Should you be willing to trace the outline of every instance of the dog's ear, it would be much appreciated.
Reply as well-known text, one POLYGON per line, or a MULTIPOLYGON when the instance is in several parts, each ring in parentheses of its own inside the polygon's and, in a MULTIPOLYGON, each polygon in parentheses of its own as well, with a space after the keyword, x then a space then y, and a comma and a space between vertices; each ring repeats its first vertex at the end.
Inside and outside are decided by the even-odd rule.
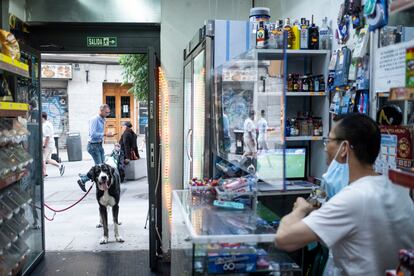
POLYGON ((111 174, 112 175, 114 175, 115 171, 115 169, 113 167, 109 166, 111 174))
POLYGON ((89 171, 87 174, 87 176, 90 180, 94 181, 94 180, 96 176, 95 167, 97 166, 93 166, 89 171))

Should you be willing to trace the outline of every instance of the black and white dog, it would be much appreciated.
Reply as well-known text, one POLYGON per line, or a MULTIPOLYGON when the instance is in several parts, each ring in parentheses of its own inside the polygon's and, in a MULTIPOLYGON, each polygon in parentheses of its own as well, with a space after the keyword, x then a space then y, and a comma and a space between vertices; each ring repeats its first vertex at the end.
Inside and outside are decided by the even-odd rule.
POLYGON ((100 241, 101 244, 105 244, 108 243, 108 220, 107 207, 112 207, 112 213, 114 225, 114 230, 115 240, 118 242, 124 242, 118 231, 118 220, 120 193, 120 179, 118 174, 115 168, 107 164, 99 164, 91 168, 87 175, 96 185, 96 197, 99 205, 99 209, 100 217, 103 228, 103 236, 100 241))

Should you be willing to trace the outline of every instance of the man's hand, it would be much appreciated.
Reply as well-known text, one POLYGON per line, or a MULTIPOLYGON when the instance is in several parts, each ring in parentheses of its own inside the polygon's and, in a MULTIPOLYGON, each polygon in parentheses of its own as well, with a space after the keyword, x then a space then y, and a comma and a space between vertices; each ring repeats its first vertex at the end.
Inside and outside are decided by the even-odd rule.
POLYGON ((114 137, 112 136, 116 135, 111 132, 107 132, 105 136, 108 137, 114 137))
POLYGON ((293 211, 296 212, 297 212, 305 217, 306 216, 314 210, 317 208, 315 208, 303 198, 299 196, 293 206, 293 211))

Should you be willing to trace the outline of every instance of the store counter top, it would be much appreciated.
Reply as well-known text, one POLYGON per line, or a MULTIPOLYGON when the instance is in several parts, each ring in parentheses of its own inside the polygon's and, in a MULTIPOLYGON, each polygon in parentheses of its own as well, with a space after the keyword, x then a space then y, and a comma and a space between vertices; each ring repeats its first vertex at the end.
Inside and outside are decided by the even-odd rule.
POLYGON ((276 229, 266 222, 273 221, 277 222, 280 218, 265 207, 259 204, 257 210, 246 209, 244 210, 236 210, 219 208, 212 205, 212 199, 207 196, 192 195, 191 191, 187 190, 177 190, 173 192, 173 204, 180 209, 184 222, 191 238, 192 242, 196 244, 219 243, 237 243, 241 242, 254 243, 259 242, 270 243, 275 240, 276 229))

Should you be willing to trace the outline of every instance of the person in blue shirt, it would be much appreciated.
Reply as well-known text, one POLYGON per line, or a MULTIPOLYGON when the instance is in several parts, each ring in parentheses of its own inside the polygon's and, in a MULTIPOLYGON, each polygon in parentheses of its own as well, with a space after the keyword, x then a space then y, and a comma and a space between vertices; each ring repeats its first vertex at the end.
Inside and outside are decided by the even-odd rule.
MULTIPOLYGON (((105 133, 105 118, 111 113, 109 105, 104 104, 100 106, 98 115, 91 118, 89 122, 89 131, 87 149, 88 152, 92 157, 94 161, 95 165, 104 163, 105 159, 104 150, 102 144, 105 136, 108 137, 112 137, 115 135, 110 132, 105 133)), ((89 179, 85 174, 79 174, 80 179, 77 181, 81 189, 86 193, 85 184, 89 179)))

